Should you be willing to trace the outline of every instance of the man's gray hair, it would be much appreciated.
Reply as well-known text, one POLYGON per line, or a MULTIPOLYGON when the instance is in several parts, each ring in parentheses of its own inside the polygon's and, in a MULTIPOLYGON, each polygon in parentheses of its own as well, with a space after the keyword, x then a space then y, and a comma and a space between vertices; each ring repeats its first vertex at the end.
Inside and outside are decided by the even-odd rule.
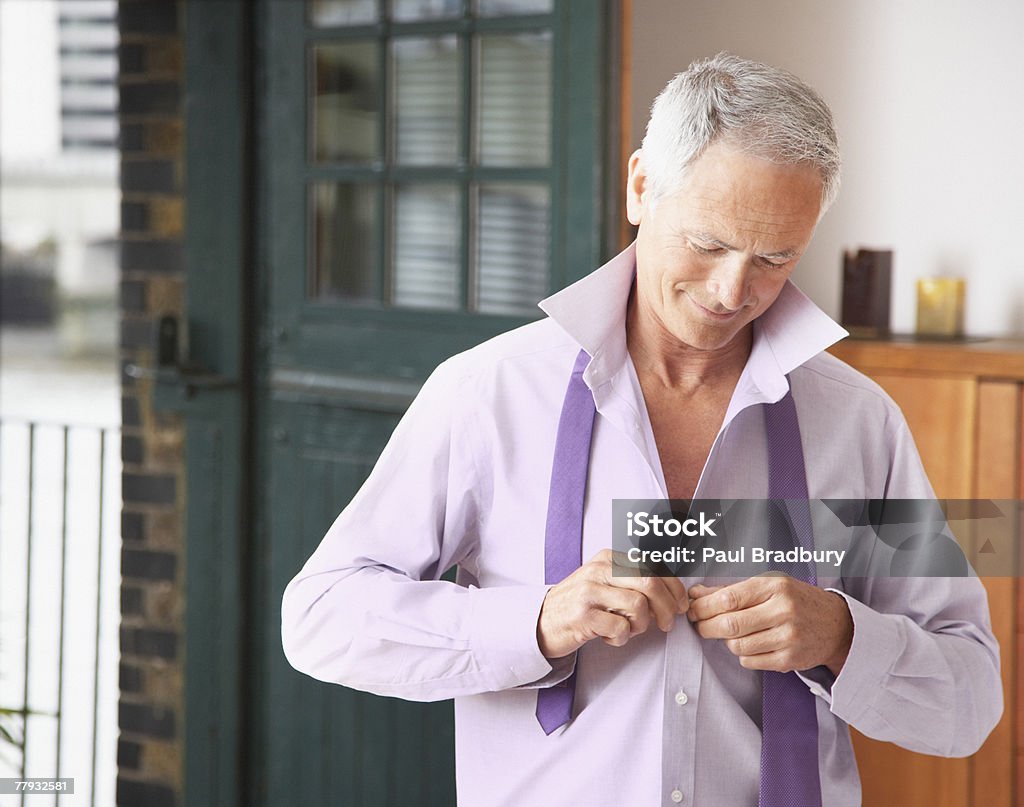
POLYGON ((708 59, 697 61, 673 78, 654 101, 642 146, 642 159, 654 200, 678 192, 686 170, 708 147, 719 139, 756 156, 783 164, 810 164, 820 171, 823 182, 821 217, 838 195, 841 163, 837 136, 829 108, 814 90, 789 72, 722 52, 708 59))

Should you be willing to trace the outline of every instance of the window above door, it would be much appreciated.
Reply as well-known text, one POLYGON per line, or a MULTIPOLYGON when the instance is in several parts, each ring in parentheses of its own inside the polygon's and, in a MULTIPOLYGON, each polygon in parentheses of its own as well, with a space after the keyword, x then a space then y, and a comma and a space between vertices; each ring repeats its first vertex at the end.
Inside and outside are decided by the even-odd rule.
POLYGON ((419 0, 308 0, 305 33, 307 53, 307 153, 309 229, 306 298, 320 304, 529 316, 549 290, 552 258, 552 221, 557 173, 553 168, 554 49, 559 23, 552 0, 419 0))
POLYGON ((537 301, 597 267, 604 256, 605 148, 610 125, 606 111, 608 6, 601 0, 261 0, 257 156, 260 216, 254 242, 261 269, 262 339, 273 367, 420 378, 445 357, 541 316, 537 301))

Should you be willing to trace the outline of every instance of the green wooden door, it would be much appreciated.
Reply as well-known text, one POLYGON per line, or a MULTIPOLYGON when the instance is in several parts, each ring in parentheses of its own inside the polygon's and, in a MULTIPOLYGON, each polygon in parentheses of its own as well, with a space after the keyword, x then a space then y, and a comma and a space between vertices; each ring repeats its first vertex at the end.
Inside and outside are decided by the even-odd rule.
MULTIPOLYGON (((249 246, 255 281, 252 300, 252 529, 243 566, 252 576, 241 588, 248 601, 238 623, 245 634, 242 736, 238 738, 237 768, 245 778, 235 797, 249 805, 454 805, 452 704, 420 704, 380 698, 312 680, 289 667, 279 644, 282 591, 360 485, 423 379, 447 356, 537 317, 536 300, 593 269, 602 259, 607 6, 593 0, 266 0, 244 11, 253 88, 251 186, 256 204, 249 246)), ((194 765, 213 777, 213 763, 197 758, 194 765)))

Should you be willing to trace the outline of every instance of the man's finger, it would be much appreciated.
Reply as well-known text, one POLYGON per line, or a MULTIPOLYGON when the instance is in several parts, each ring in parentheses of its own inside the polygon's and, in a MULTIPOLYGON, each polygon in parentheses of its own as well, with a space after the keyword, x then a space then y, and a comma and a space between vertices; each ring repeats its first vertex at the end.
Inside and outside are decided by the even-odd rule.
MULTIPOLYGON (((696 622, 695 626, 701 637, 709 639, 735 639, 777 627, 781 621, 777 613, 767 603, 760 603, 754 606, 737 611, 728 611, 696 622)), ((701 601, 694 600, 694 607, 701 601)))
POLYGON ((620 615, 594 608, 588 616, 588 627, 595 637, 601 637, 607 644, 618 647, 625 645, 631 636, 631 629, 629 620, 620 615))
POLYGON ((776 626, 733 639, 727 639, 723 642, 729 650, 738 657, 760 655, 790 648, 793 633, 784 626, 776 626))
POLYGON ((777 583, 771 578, 761 577, 754 577, 731 585, 721 587, 705 596, 696 597, 691 601, 689 618, 693 621, 705 620, 719 615, 742 610, 766 601, 772 594, 777 583))
POLYGON ((773 652, 739 657, 739 661, 742 667, 752 670, 790 672, 797 668, 793 666, 788 651, 779 650, 773 652))
POLYGON ((631 636, 647 632, 653 615, 649 601, 641 592, 612 586, 598 584, 595 589, 596 595, 592 600, 593 607, 608 612, 619 615, 627 619, 629 623, 631 636))
POLYGON ((680 603, 677 598, 679 590, 685 597, 685 590, 679 582, 679 588, 670 588, 670 581, 674 580, 678 583, 677 578, 645 577, 626 577, 612 576, 610 569, 608 575, 604 582, 609 586, 638 592, 646 598, 660 628, 665 631, 670 630, 680 612, 680 603))
MULTIPOLYGON (((611 560, 612 570, 611 575, 617 579, 628 578, 656 578, 661 579, 677 603, 676 613, 686 613, 689 605, 689 597, 686 587, 678 577, 670 574, 662 574, 657 567, 631 561, 625 553, 608 550, 607 558, 611 560)), ((595 558, 603 557, 600 552, 595 558)))
MULTIPOLYGON (((691 600, 705 596, 724 587, 722 586, 711 586, 704 584, 695 584, 688 589, 688 595, 691 600)), ((693 610, 688 608, 687 613, 687 617, 690 622, 696 622, 698 617, 695 614, 693 610)))
POLYGON ((687 613, 689 606, 689 595, 685 586, 678 577, 670 576, 660 578, 669 591, 671 595, 675 599, 677 606, 676 611, 680 614, 687 613))

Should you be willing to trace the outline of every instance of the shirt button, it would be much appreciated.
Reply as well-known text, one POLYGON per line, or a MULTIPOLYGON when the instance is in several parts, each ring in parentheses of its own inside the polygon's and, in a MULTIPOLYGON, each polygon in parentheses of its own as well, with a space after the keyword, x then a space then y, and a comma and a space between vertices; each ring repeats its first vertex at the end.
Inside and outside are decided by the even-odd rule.
POLYGON ((680 690, 675 696, 675 700, 678 705, 682 706, 688 704, 688 697, 686 693, 680 690))
POLYGON ((683 798, 683 793, 678 789, 674 789, 670 795, 671 799, 674 803, 678 803, 682 802, 683 798))

